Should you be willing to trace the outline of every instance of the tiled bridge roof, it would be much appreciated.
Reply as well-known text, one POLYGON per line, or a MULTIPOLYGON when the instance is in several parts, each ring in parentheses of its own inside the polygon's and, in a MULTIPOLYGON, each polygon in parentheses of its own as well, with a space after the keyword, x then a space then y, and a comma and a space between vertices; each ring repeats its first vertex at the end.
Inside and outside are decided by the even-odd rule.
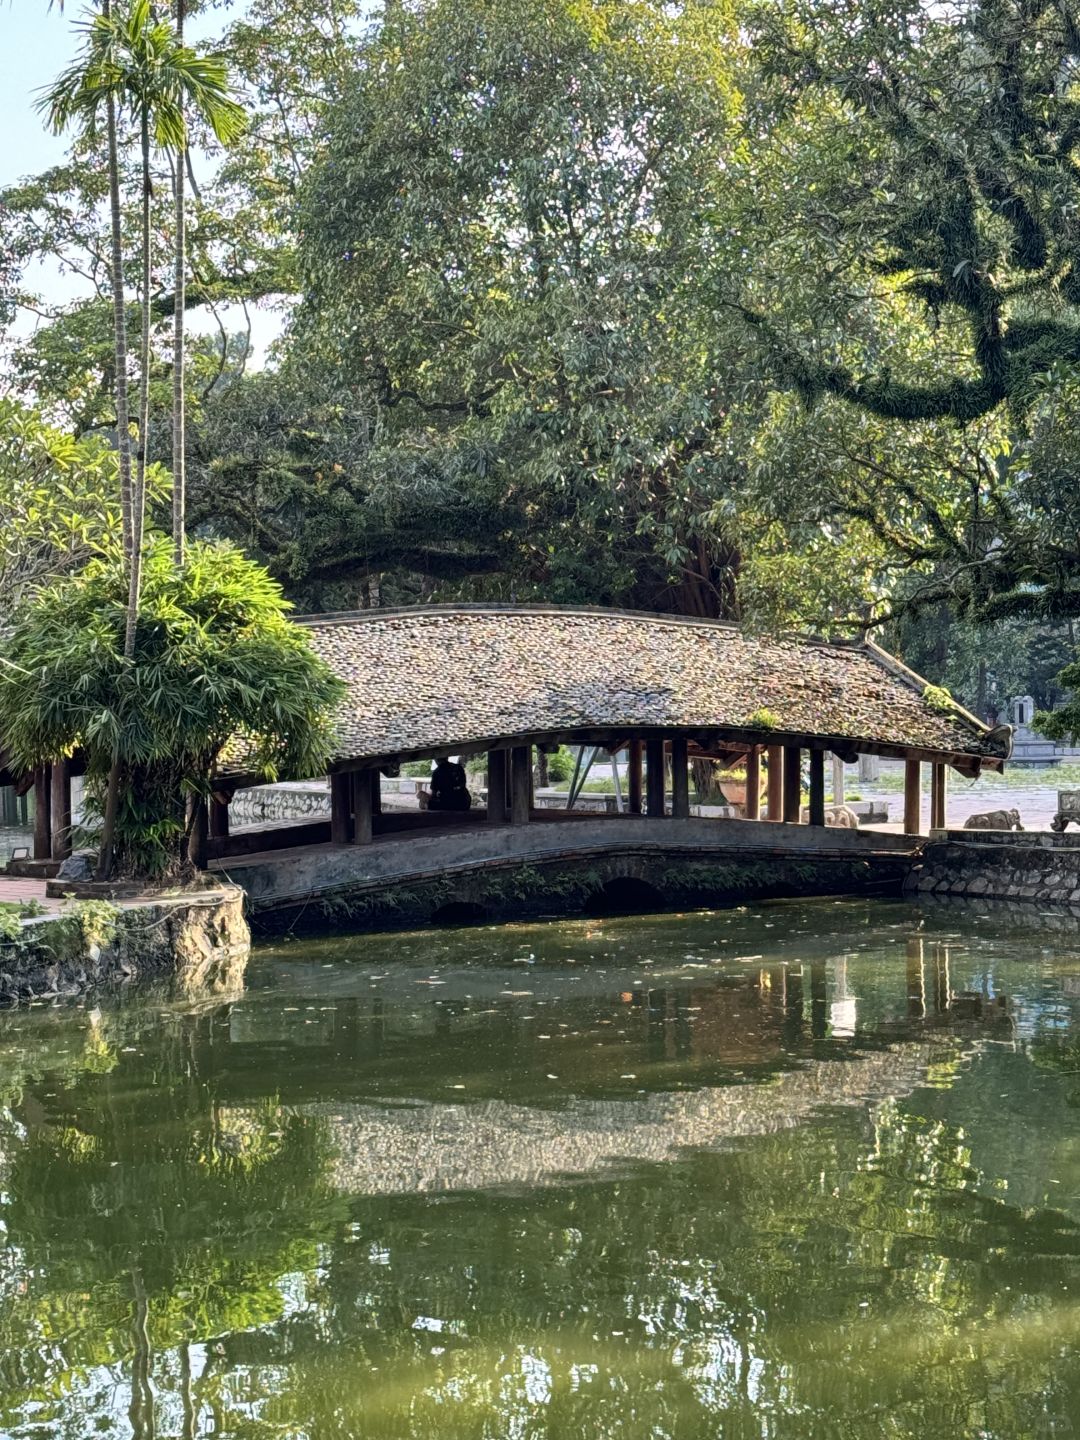
POLYGON ((626 738, 679 729, 710 743, 778 743, 819 738, 875 753, 946 759, 966 770, 998 769, 1011 751, 1009 728, 990 729, 869 642, 834 643, 799 637, 768 638, 720 623, 614 610, 460 605, 304 617, 315 649, 350 686, 341 714, 338 764, 482 749, 487 742, 617 735, 626 738))

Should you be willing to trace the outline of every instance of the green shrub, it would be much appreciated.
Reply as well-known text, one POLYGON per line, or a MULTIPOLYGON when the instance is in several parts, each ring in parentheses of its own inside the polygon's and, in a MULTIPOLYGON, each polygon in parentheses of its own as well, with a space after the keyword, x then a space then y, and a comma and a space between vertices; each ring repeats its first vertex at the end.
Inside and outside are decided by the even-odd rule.
POLYGON ((281 589, 265 570, 225 543, 192 543, 184 567, 174 565, 170 540, 158 536, 147 545, 133 660, 123 655, 128 577, 119 560, 97 560, 75 575, 41 589, 17 614, 0 651, 0 742, 26 770, 80 750, 86 757, 87 812, 100 818, 114 755, 119 761, 120 786, 114 849, 117 872, 136 877, 180 876, 187 870, 185 809, 189 795, 208 796, 216 765, 223 759, 263 782, 322 774, 333 746, 334 710, 344 688, 311 647, 305 629, 289 622, 281 589))

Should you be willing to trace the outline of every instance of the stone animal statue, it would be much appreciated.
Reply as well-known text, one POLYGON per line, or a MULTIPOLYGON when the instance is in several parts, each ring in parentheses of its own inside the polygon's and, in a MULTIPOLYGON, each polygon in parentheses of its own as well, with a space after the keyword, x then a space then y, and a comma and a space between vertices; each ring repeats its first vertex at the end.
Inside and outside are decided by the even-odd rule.
MULTIPOLYGON (((834 805, 825 807, 825 821, 827 827, 842 828, 858 829, 859 823, 858 817, 852 809, 845 805, 834 805)), ((802 823, 809 823, 809 806, 802 806, 801 811, 801 817, 802 823)))
POLYGON ((964 829, 1011 830, 1023 831, 1019 810, 1014 809, 978 813, 970 815, 964 823, 964 829))

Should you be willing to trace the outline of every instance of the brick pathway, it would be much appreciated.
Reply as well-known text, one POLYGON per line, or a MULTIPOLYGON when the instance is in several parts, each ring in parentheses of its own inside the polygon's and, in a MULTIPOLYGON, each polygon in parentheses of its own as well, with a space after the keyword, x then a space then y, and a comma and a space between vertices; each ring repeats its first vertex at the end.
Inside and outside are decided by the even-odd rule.
POLYGON ((0 902, 23 903, 30 900, 38 902, 47 913, 59 913, 63 904, 62 900, 46 898, 46 881, 4 876, 0 875, 0 902))

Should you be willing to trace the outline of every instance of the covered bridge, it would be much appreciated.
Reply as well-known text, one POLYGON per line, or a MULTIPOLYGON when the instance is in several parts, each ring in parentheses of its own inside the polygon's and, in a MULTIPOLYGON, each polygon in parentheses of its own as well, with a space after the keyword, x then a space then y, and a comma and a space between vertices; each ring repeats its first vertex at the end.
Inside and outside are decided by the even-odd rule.
MULTIPOLYGON (((414 827, 426 833, 459 823, 522 826, 533 820, 533 751, 570 743, 628 752, 628 813, 654 819, 690 816, 689 761, 696 756, 746 763, 746 818, 799 823, 804 759, 809 779, 809 823, 825 824, 824 756, 830 751, 850 764, 862 752, 906 761, 904 832, 919 831, 921 766, 932 766, 932 825, 944 825, 948 766, 969 777, 1003 768, 1012 748, 1010 727, 989 728, 869 641, 829 642, 800 636, 766 637, 722 623, 635 612, 546 606, 441 605, 303 617, 312 644, 349 687, 339 715, 337 752, 330 768, 332 818, 325 827, 308 826, 306 839, 338 846, 364 844, 414 827), (468 815, 381 816, 379 776, 410 760, 487 753, 486 804, 468 815), (763 760, 768 775, 763 805, 758 799, 763 760)), ((229 835, 228 804, 235 790, 258 782, 241 765, 222 769, 208 820, 210 856, 250 853, 256 836, 229 835)), ((65 777, 38 777, 38 796, 51 796, 53 814, 66 820, 65 777)), ((39 855, 64 848, 56 826, 39 834, 39 855)), ((300 840, 266 834, 267 849, 300 840)))
MULTIPOLYGON (((905 832, 918 833, 921 765, 932 766, 932 822, 944 824, 947 766, 969 777, 1002 768, 1010 753, 1011 730, 988 727, 869 641, 829 642, 799 636, 765 637, 722 623, 635 612, 531 606, 454 605, 322 615, 302 619, 314 646, 350 689, 341 709, 338 752, 331 770, 334 841, 366 843, 380 832, 378 775, 409 760, 487 753, 486 819, 494 824, 525 824, 530 820, 533 747, 588 745, 629 753, 628 811, 655 818, 689 815, 688 761, 695 756, 747 763, 747 819, 759 819, 759 776, 763 756, 767 770, 767 819, 798 823, 804 751, 808 758, 810 824, 825 822, 824 756, 829 750, 850 764, 862 752, 906 760, 905 832)), ((222 792, 248 781, 236 775, 222 778, 222 792)), ((220 812, 211 828, 219 834, 227 827, 220 812)))

